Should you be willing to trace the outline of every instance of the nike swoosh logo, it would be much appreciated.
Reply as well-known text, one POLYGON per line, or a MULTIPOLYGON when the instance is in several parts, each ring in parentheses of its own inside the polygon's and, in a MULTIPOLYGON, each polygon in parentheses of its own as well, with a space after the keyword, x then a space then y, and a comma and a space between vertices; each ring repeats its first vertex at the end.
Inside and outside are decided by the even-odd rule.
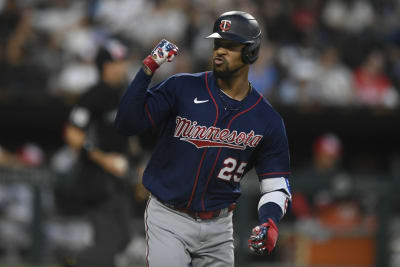
POLYGON ((209 101, 208 99, 206 100, 198 100, 197 97, 194 99, 194 103, 197 104, 205 103, 209 101))

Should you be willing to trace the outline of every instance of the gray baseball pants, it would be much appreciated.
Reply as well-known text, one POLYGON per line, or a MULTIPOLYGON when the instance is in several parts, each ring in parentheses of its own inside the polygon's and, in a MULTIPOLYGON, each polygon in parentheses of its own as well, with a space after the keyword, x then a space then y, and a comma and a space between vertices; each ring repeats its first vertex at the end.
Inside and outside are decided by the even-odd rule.
POLYGON ((156 199, 155 197, 151 196, 148 201, 144 217, 145 221, 147 245, 146 254, 147 263, 149 267, 234 267, 234 254, 233 235, 232 212, 226 214, 210 220, 197 220, 182 212, 177 211, 166 206, 156 199))

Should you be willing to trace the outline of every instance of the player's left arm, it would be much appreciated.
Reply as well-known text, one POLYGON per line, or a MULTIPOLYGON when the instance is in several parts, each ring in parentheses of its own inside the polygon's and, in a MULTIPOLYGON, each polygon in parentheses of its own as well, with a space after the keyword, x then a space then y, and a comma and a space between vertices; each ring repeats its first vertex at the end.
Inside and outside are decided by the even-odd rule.
POLYGON ((251 251, 257 254, 263 254, 270 253, 275 247, 278 237, 278 223, 284 216, 288 206, 292 199, 288 180, 290 173, 290 164, 288 144, 285 128, 282 120, 264 136, 255 165, 260 181, 260 185, 261 197, 258 206, 258 212, 260 224, 253 229, 249 239, 249 247, 251 251))

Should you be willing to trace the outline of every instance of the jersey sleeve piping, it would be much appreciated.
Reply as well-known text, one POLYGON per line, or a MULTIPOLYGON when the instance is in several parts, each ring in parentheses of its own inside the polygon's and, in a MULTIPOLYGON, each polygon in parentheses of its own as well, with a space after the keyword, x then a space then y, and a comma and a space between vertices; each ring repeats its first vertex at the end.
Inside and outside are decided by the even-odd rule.
MULTIPOLYGON (((202 166, 205 154, 207 153, 207 148, 206 148, 203 153, 198 169, 195 180, 191 195, 191 196, 188 203, 186 208, 188 209, 190 206, 193 200, 194 195, 196 190, 199 178, 200 170, 202 166)), ((214 127, 217 123, 219 115, 219 109, 217 104, 212 94, 208 84, 208 74, 206 71, 205 76, 205 84, 208 92, 215 106, 216 110, 216 115, 215 120, 213 124, 214 127)), ((210 174, 207 180, 205 192, 207 191, 208 184, 210 180, 211 174, 212 174, 216 164, 216 162, 219 156, 221 149, 219 149, 216 161, 215 161, 210 174)), ((204 202, 204 192, 202 195, 202 204, 203 210, 205 209, 204 202)))
POLYGON ((229 122, 227 127, 228 129, 231 125, 231 124, 233 121, 234 120, 241 115, 249 111, 255 107, 260 102, 262 98, 261 94, 260 96, 256 102, 257 103, 255 103, 250 107, 247 109, 242 111, 234 116, 229 122))
POLYGON ((153 128, 156 128, 156 125, 150 113, 148 108, 148 104, 146 102, 145 106, 145 110, 151 124, 153 128))
POLYGON ((269 173, 265 173, 259 174, 260 177, 272 175, 288 175, 292 173, 290 172, 267 172, 269 173))

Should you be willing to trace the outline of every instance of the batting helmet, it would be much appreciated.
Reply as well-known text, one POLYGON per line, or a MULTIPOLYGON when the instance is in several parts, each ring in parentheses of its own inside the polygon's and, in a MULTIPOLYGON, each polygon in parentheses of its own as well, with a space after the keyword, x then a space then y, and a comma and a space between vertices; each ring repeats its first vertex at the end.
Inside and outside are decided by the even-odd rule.
POLYGON ((251 15, 245 12, 239 11, 232 11, 221 14, 217 20, 215 21, 212 34, 205 38, 220 39, 225 39, 239 42, 246 45, 242 52, 242 58, 243 62, 250 64, 256 61, 258 57, 261 41, 261 31, 258 23, 255 18, 251 15))

